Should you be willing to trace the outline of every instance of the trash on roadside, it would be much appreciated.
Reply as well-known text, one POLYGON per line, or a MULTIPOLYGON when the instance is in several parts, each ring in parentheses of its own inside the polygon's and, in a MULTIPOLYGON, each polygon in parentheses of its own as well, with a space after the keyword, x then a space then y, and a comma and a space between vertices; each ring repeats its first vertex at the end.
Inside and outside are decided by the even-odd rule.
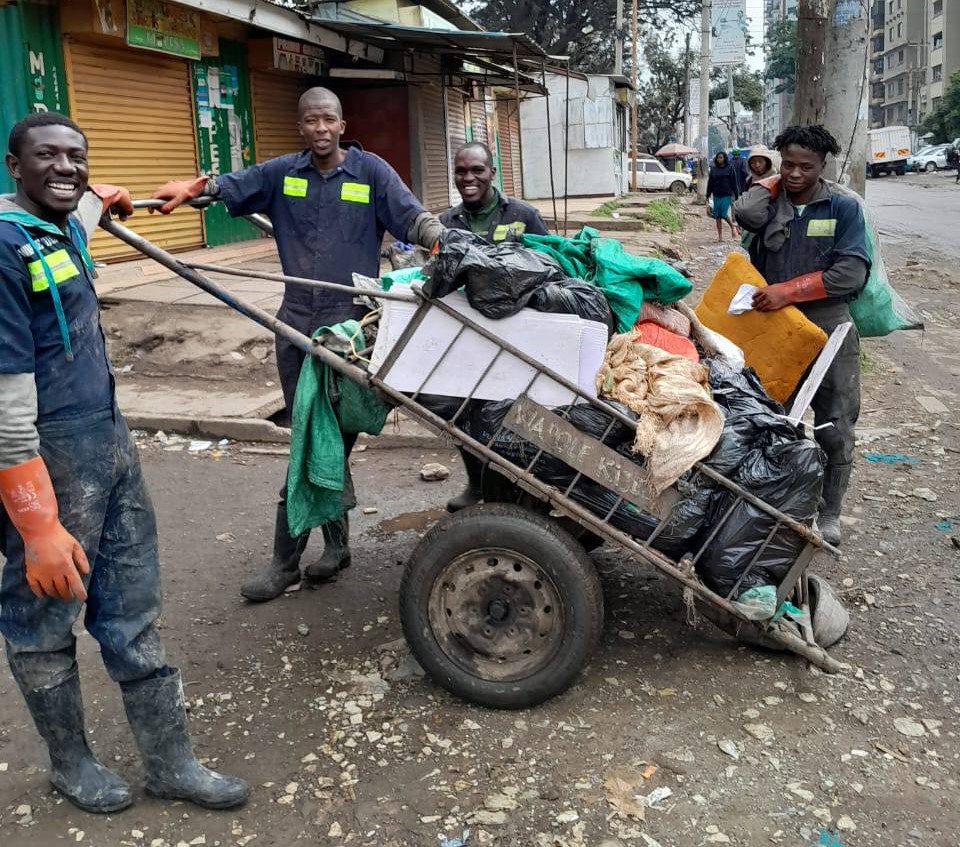
POLYGON ((188 447, 188 452, 193 453, 197 453, 205 451, 212 447, 212 441, 198 440, 191 440, 188 447))
POLYGON ((885 453, 867 453, 863 456, 868 462, 891 465, 898 464, 904 464, 914 466, 921 464, 921 459, 900 453, 889 454, 885 453))
POLYGON ((760 289, 756 286, 746 283, 741 285, 732 298, 728 307, 728 314, 735 315, 740 315, 753 310, 753 297, 760 289))

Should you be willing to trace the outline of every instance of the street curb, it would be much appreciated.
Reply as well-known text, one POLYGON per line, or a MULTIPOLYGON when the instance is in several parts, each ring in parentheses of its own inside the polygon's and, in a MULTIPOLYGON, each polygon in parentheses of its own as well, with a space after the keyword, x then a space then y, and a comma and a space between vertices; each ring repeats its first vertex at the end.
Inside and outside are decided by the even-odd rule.
MULTIPOLYGON (((159 430, 184 436, 213 439, 227 439, 240 442, 289 444, 290 440, 290 429, 278 426, 270 420, 237 418, 196 418, 185 416, 157 416, 132 413, 124 416, 130 429, 154 432, 159 430)), ((361 435, 358 443, 364 444, 370 449, 437 449, 446 446, 443 439, 435 435, 434 434, 384 433, 378 436, 361 435)))

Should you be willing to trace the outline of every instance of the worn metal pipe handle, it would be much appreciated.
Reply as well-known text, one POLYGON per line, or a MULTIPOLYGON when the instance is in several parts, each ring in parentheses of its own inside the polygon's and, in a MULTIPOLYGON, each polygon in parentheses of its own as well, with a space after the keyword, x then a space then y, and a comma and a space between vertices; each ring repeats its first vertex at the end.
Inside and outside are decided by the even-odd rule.
MULTIPOLYGON (((272 237, 274 233, 272 222, 265 216, 258 214, 251 214, 243 216, 263 232, 272 237)), ((133 209, 156 209, 168 202, 161 199, 138 199, 133 201, 133 209)), ((206 196, 202 196, 187 201, 183 204, 198 209, 208 208, 212 203, 217 202, 217 198, 206 196)))

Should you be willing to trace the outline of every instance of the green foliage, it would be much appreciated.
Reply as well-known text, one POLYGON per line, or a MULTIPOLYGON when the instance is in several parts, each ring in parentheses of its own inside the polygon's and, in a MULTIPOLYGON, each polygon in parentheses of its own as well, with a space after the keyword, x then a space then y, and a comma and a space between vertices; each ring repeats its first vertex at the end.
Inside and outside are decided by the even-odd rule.
POLYGON ((684 220, 680 202, 675 198, 666 198, 653 200, 646 208, 643 219, 648 223, 668 233, 680 233, 684 227, 684 220))
POLYGON ((960 70, 953 73, 941 99, 937 109, 927 115, 920 126, 921 133, 932 133, 937 141, 947 143, 960 136, 960 70))
MULTIPOLYGON (((761 110, 764 97, 764 89, 763 82, 760 72, 734 71, 734 92, 735 100, 741 104, 745 109, 755 113, 761 110)), ((711 75, 710 101, 711 105, 717 100, 727 98, 729 89, 726 68, 716 68, 711 75)))
POLYGON ((698 60, 693 50, 684 55, 675 56, 658 37, 651 37, 644 45, 643 49, 646 66, 646 77, 640 84, 637 92, 638 114, 638 136, 640 149, 649 148, 654 151, 667 142, 668 137, 674 130, 675 125, 683 119, 686 107, 685 88, 688 68, 696 69, 698 60))
MULTIPOLYGON (((616 34, 616 0, 476 0, 464 5, 466 12, 490 31, 525 33, 551 55, 569 55, 572 69, 590 73, 609 73, 613 71, 616 34)), ((702 0, 638 0, 638 16, 641 22, 656 29, 665 21, 684 22, 699 14, 702 0)), ((629 67, 630 21, 630 4, 626 5, 625 20, 626 32, 625 65, 629 67)))
POLYGON ((614 200, 611 200, 604 203, 596 209, 591 212, 591 216, 611 218, 614 211, 620 208, 620 203, 614 200))
POLYGON ((797 32, 797 21, 784 19, 776 23, 769 31, 765 51, 766 62, 763 76, 763 80, 779 82, 774 89, 775 93, 794 93, 796 80, 797 32))

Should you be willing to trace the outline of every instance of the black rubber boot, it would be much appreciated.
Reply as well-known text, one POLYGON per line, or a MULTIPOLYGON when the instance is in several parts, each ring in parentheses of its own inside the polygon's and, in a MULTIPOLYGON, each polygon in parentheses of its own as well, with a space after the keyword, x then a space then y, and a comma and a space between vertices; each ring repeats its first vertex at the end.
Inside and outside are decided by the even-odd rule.
POLYGON ((299 582, 301 578, 299 566, 301 557, 309 539, 309 531, 295 538, 290 536, 285 502, 277 505, 273 554, 269 563, 257 574, 242 583, 240 591, 243 596, 252 602, 265 602, 280 596, 287 588, 299 582))
POLYGON ((447 511, 453 513, 477 504, 482 501, 482 489, 481 485, 483 466, 480 460, 465 451, 460 450, 467 477, 467 484, 464 490, 460 494, 448 501, 446 507, 447 511))
POLYGON ((823 489, 821 499, 821 509, 817 520, 817 524, 821 535, 826 542, 835 546, 839 546, 842 539, 842 533, 840 519, 843 499, 849 483, 852 464, 844 465, 828 465, 824 473, 823 489))
POLYGON ((307 565, 304 570, 304 576, 308 583, 318 583, 330 579, 340 571, 350 566, 352 562, 351 552, 349 546, 349 521, 348 514, 344 514, 339 520, 326 523, 321 528, 325 544, 324 550, 320 559, 307 565))
POLYGON ((249 795, 249 787, 245 780, 220 774, 201 765, 195 758, 188 732, 180 673, 175 669, 167 669, 170 674, 121 684, 122 697, 127 717, 144 765, 146 792, 159 798, 187 800, 208 809, 228 809, 244 803, 249 795))
POLYGON ((82 699, 78 670, 75 664, 68 675, 59 682, 48 686, 29 688, 21 685, 22 692, 37 728, 47 745, 51 762, 50 781, 56 789, 75 805, 84 811, 103 814, 117 812, 130 806, 133 801, 130 787, 122 778, 99 762, 90 749, 86 740, 82 699))

